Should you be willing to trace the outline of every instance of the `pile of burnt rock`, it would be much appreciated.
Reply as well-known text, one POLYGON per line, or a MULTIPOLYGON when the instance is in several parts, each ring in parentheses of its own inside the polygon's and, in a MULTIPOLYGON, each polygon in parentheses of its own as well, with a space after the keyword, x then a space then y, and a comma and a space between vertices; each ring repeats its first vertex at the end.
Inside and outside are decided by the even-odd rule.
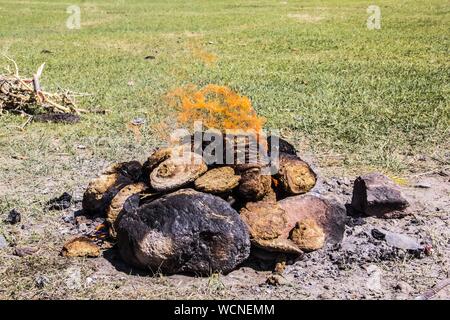
MULTIPOLYGON (((205 162, 201 152, 190 150, 189 155, 192 161, 179 161, 180 149, 175 147, 158 149, 152 153, 144 164, 134 161, 112 165, 90 183, 83 197, 83 211, 90 215, 105 215, 109 230, 109 236, 116 241, 121 256, 125 262, 135 267, 165 273, 185 272, 208 275, 212 272, 229 272, 248 258, 251 250, 273 254, 297 255, 323 247, 327 243, 336 243, 342 241, 346 218, 346 210, 342 204, 311 192, 317 181, 317 175, 306 162, 299 158, 293 146, 287 142, 277 138, 277 166, 273 174, 267 174, 264 166, 259 163, 225 164, 205 162)), ((355 207, 362 211, 381 210, 372 207, 378 191, 375 183, 373 191, 363 178, 357 182, 358 194, 354 197, 355 207)), ((268 150, 276 150, 270 146, 274 138, 268 137, 268 150)), ((389 199, 385 199, 385 204, 390 205, 389 199)))

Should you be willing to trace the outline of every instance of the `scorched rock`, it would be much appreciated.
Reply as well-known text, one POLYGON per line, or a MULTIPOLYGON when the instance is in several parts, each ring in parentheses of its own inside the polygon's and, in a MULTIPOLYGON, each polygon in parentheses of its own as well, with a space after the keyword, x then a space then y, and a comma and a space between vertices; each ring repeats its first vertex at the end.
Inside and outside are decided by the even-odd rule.
MULTIPOLYGON (((153 272, 174 273, 185 272, 203 274, 220 271, 225 273, 231 271, 248 257, 250 250, 250 240, 247 228, 237 212, 224 200, 216 196, 195 191, 191 189, 182 189, 137 207, 133 205, 125 205, 123 214, 119 219, 117 234, 119 251, 124 260, 135 267, 152 270, 153 272)), ((135 201, 137 197, 132 197, 129 201, 135 201)))

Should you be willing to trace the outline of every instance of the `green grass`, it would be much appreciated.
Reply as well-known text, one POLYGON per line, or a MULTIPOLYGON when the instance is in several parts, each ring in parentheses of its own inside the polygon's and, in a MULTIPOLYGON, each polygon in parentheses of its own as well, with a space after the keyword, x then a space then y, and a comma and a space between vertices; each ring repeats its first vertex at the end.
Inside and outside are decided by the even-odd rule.
MULTIPOLYGON (((58 152, 76 156, 76 144, 89 145, 96 157, 112 161, 129 158, 131 154, 145 154, 150 147, 161 142, 152 129, 169 114, 163 98, 165 93, 176 87, 192 83, 200 86, 211 83, 226 85, 250 97, 257 111, 268 119, 268 127, 279 129, 300 141, 307 141, 309 150, 321 154, 332 152, 342 156, 342 166, 368 166, 387 171, 401 171, 407 167, 405 156, 427 153, 443 158, 449 146, 450 107, 448 102, 450 73, 449 44, 450 7, 446 1, 376 1, 381 8, 382 30, 368 30, 366 25, 368 1, 282 1, 271 0, 235 1, 127 1, 32 1, 0 0, 0 49, 16 60, 23 74, 31 74, 43 61, 47 63, 42 83, 48 91, 60 87, 94 95, 81 101, 87 109, 108 109, 113 111, 107 115, 88 114, 79 125, 69 126, 32 123, 23 133, 15 128, 25 120, 12 115, 0 116, 0 151, 3 159, 18 154, 28 156, 34 175, 51 175, 56 169, 48 166, 48 155, 58 152), (132 134, 126 130, 126 123, 136 116, 146 117, 144 143, 135 145, 132 134), (77 3, 81 9, 81 30, 68 30, 65 25, 67 17, 66 7, 77 3), (209 66, 193 52, 192 47, 217 55, 218 61, 209 66), (147 55, 155 55, 155 60, 144 60, 147 55), (134 80, 134 86, 127 86, 129 80, 134 80), (44 48, 52 53, 43 53, 44 48)), ((17 167, 1 168, 5 176, 17 167)))

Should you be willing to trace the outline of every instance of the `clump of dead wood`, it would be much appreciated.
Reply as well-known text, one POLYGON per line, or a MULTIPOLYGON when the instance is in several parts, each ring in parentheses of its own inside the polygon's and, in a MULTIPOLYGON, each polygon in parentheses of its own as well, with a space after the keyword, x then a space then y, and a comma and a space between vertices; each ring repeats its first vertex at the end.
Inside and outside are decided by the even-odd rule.
MULTIPOLYGON (((28 115, 53 114, 60 114, 55 118, 61 118, 61 114, 71 114, 78 115, 87 111, 76 106, 75 98, 76 94, 66 91, 61 90, 61 92, 52 93, 43 90, 40 83, 40 79, 46 63, 42 64, 32 76, 25 77, 20 75, 17 63, 6 55, 5 57, 14 67, 13 71, 8 65, 5 74, 0 74, 0 114, 4 112, 10 112, 28 115)), ((72 120, 67 122, 73 122, 73 117, 68 117, 72 120)))

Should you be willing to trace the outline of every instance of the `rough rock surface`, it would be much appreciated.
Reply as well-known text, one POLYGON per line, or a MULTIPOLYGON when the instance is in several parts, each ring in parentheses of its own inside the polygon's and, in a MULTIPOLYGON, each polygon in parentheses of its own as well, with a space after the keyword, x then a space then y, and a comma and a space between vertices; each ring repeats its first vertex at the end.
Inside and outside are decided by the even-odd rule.
POLYGON ((238 194, 241 198, 252 201, 257 201, 263 199, 266 195, 273 194, 273 191, 271 187, 272 179, 270 175, 261 175, 261 169, 257 168, 252 168, 242 173, 241 178, 240 184, 238 190, 238 194))
POLYGON ((166 192, 180 188, 192 182, 208 170, 207 166, 199 154, 192 153, 188 153, 182 157, 172 157, 160 163, 150 174, 150 184, 157 192, 166 192))
POLYGON ((200 191, 209 193, 218 194, 223 194, 228 192, 235 188, 239 184, 240 176, 235 174, 234 169, 230 167, 219 167, 208 171, 203 175, 196 180, 195 181, 195 188, 200 191))
POLYGON ((85 237, 78 237, 71 240, 66 243, 63 248, 61 252, 63 256, 68 257, 98 257, 100 254, 100 250, 98 246, 89 239, 85 237))
POLYGON ((121 189, 127 185, 138 181, 141 175, 142 167, 140 163, 136 161, 129 162, 126 162, 115 164, 107 168, 101 175, 90 182, 83 196, 83 211, 89 215, 103 215, 110 204, 110 203, 113 198, 121 189))
POLYGON ((253 239, 253 243, 258 247, 267 251, 299 255, 303 253, 303 252, 292 240, 280 237, 279 238, 268 240, 257 239, 253 239))
POLYGON ((270 240, 280 236, 285 228, 287 223, 287 219, 285 211, 275 202, 267 201, 261 201, 257 202, 249 202, 239 211, 242 219, 248 227, 252 239, 270 240))
POLYGON ((388 218, 395 218, 405 216, 407 213, 403 211, 409 205, 407 200, 403 197, 399 187, 389 178, 379 173, 371 173, 357 178, 354 183, 352 202, 352 207, 357 211, 367 215, 388 218))
POLYGON ((250 250, 250 240, 247 228, 237 212, 224 200, 216 196, 195 191, 191 189, 182 189, 137 207, 131 203, 134 197, 130 198, 124 206, 124 212, 118 224, 117 234, 119 251, 124 261, 138 268, 149 269, 154 272, 173 273, 185 272, 203 274, 209 274, 214 271, 229 272, 248 257, 250 250))
POLYGON ((117 194, 112 200, 110 205, 107 210, 106 216, 106 220, 109 225, 109 233, 112 238, 116 238, 116 233, 115 229, 116 227, 115 223, 117 218, 122 210, 125 202, 129 197, 133 195, 141 192, 148 188, 147 184, 140 182, 141 183, 136 183, 128 185, 121 189, 117 194))
POLYGON ((301 250, 306 251, 311 251, 316 250, 322 248, 325 242, 325 235, 322 228, 317 224, 315 220, 308 218, 298 222, 294 229, 292 229, 290 236, 292 240, 301 250))
POLYGON ((282 187, 287 193, 292 195, 305 193, 311 190, 315 186, 316 180, 316 175, 307 163, 303 161, 295 155, 284 154, 280 154, 279 162, 279 171, 277 177, 280 182, 282 187))
POLYGON ((346 213, 344 206, 334 200, 325 198, 317 195, 307 194, 297 196, 289 197, 279 201, 280 206, 284 209, 287 215, 288 222, 283 234, 287 238, 292 230, 298 223, 308 219, 314 220, 323 230, 325 234, 325 238, 326 242, 335 243, 342 241, 345 229, 346 213))
POLYGON ((153 151, 153 152, 144 163, 142 171, 143 171, 143 175, 145 179, 144 181, 150 182, 149 181, 149 176, 152 171, 162 162, 170 158, 174 149, 167 147, 165 148, 159 148, 153 151))

